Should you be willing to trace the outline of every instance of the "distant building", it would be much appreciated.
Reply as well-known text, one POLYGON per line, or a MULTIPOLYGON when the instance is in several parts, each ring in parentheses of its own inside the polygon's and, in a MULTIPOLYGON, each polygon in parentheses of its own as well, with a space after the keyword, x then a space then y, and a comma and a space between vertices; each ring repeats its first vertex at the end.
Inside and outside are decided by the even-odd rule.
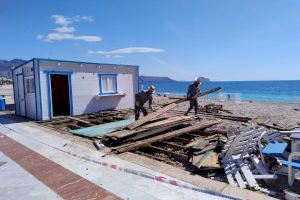
POLYGON ((138 80, 139 70, 138 66, 94 63, 70 61, 34 58, 19 66, 12 69, 13 82, 14 88, 15 110, 17 115, 37 120, 47 120, 59 116, 70 116, 90 113, 108 109, 117 109, 134 108, 134 96, 138 91, 138 80))

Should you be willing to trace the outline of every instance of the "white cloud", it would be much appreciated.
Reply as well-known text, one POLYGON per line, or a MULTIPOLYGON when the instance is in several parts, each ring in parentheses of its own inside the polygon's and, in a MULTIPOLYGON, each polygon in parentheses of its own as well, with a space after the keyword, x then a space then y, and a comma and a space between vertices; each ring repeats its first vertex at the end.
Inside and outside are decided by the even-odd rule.
POLYGON ((58 27, 55 29, 53 29, 57 32, 62 33, 71 33, 75 32, 75 28, 73 27, 61 26, 63 27, 58 27))
POLYGON ((72 34, 68 33, 63 33, 53 32, 55 33, 50 33, 44 37, 40 37, 39 39, 42 39, 49 42, 52 41, 70 40, 79 40, 87 42, 98 42, 102 40, 102 38, 97 36, 85 36, 87 35, 80 36, 76 36, 72 34))
POLYGON ((67 26, 75 22, 84 21, 92 22, 94 21, 92 17, 90 16, 82 16, 78 15, 74 17, 68 18, 63 15, 53 15, 50 17, 54 19, 54 23, 55 23, 61 26, 67 26))
POLYGON ((125 48, 122 48, 109 51, 88 51, 88 54, 94 54, 107 55, 111 55, 128 54, 147 53, 163 52, 166 50, 156 48, 142 47, 129 47, 125 48))
POLYGON ((98 42, 102 41, 102 38, 98 36, 94 36, 84 35, 82 36, 74 36, 75 41, 76 40, 80 40, 88 42, 98 42))
POLYGON ((106 58, 118 58, 125 57, 117 54, 115 55, 105 55, 106 58))
POLYGON ((38 34, 36 37, 37 39, 42 40, 49 42, 53 41, 72 40, 78 40, 88 42, 98 42, 102 40, 102 38, 98 36, 90 35, 76 35, 73 33, 77 30, 72 26, 69 25, 72 24, 76 22, 83 21, 93 22, 94 21, 92 17, 88 16, 80 16, 80 15, 73 17, 69 18, 64 16, 65 15, 52 15, 51 18, 53 18, 55 24, 59 25, 59 26, 55 28, 53 32, 49 33, 46 35, 38 34))
POLYGON ((92 22, 95 20, 90 16, 83 16, 77 15, 79 16, 76 16, 70 19, 73 20, 74 22, 85 21, 92 22))

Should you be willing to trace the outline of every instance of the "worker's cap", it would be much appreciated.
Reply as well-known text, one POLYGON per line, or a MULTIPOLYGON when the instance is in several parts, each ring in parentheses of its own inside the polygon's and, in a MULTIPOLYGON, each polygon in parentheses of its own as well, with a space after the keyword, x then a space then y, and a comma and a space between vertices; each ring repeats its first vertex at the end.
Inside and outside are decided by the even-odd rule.
POLYGON ((151 90, 153 94, 154 92, 155 94, 155 86, 151 85, 148 87, 148 90, 151 90))
POLYGON ((195 81, 200 82, 202 82, 203 78, 201 77, 197 77, 199 78, 195 78, 195 81))

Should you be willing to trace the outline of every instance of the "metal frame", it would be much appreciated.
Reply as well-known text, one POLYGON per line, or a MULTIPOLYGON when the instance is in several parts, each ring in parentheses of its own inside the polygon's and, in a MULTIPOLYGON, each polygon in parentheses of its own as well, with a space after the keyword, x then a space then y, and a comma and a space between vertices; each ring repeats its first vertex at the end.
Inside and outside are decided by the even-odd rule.
POLYGON ((37 86, 36 81, 36 75, 35 66, 35 62, 33 59, 33 75, 35 90, 34 88, 35 92, 35 102, 36 116, 36 120, 38 120, 38 112, 37 97, 37 89, 36 84, 37 86))
MULTIPOLYGON (((22 116, 21 109, 20 95, 20 91, 18 86, 17 88, 18 101, 19 107, 19 111, 18 115, 22 116)), ((19 76, 21 76, 22 74, 23 78, 23 91, 24 89, 24 75, 23 73, 20 73, 16 74, 17 85, 18 83, 19 85, 19 76)), ((25 117, 26 115, 26 102, 25 105, 25 109, 24 107, 25 111, 25 117)), ((24 93, 24 102, 25 100, 25 91, 24 93)))
POLYGON ((22 68, 23 80, 23 89, 24 95, 25 109, 25 117, 29 117, 27 115, 27 106, 26 95, 25 80, 24 67, 22 68))
POLYGON ((297 156, 300 156, 300 152, 293 152, 289 155, 288 160, 288 182, 289 186, 292 186, 294 181, 295 176, 294 173, 294 169, 293 171, 292 166, 293 158, 297 156))
POLYGON ((54 74, 67 75, 68 77, 69 95, 70 113, 71 116, 73 116, 73 100, 72 87, 72 83, 71 76, 73 72, 69 71, 61 71, 45 70, 44 73, 46 73, 47 88, 48 102, 48 115, 49 119, 52 119, 53 117, 53 107, 52 96, 51 79, 51 75, 54 74))
POLYGON ((118 90, 117 77, 118 74, 98 74, 99 80, 99 88, 100 92, 99 90, 99 95, 105 95, 114 94, 118 94, 118 90), (115 84, 114 86, 115 92, 103 92, 102 89, 102 77, 105 76, 113 76, 115 80, 115 84))

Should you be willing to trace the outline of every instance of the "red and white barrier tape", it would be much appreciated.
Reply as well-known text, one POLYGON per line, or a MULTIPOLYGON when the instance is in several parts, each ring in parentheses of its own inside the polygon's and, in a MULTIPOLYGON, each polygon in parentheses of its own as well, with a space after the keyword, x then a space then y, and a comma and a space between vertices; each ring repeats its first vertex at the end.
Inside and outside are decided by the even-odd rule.
MULTIPOLYGON (((98 161, 82 156, 73 153, 56 147, 27 136, 24 136, 29 138, 31 138, 30 139, 47 146, 67 154, 84 160, 98 164, 102 166, 117 170, 134 175, 139 176, 157 181, 169 184, 178 187, 184 188, 190 190, 208 194, 211 195, 229 199, 234 200, 243 200, 242 198, 229 195, 228 195, 208 189, 198 187, 186 184, 186 183, 181 182, 174 179, 170 179, 163 176, 154 175, 149 173, 132 169, 120 167, 118 165, 109 163, 102 161, 98 161)), ((3 125, 4 127, 9 129, 9 130, 14 132, 20 135, 19 133, 14 130, 3 125)))

